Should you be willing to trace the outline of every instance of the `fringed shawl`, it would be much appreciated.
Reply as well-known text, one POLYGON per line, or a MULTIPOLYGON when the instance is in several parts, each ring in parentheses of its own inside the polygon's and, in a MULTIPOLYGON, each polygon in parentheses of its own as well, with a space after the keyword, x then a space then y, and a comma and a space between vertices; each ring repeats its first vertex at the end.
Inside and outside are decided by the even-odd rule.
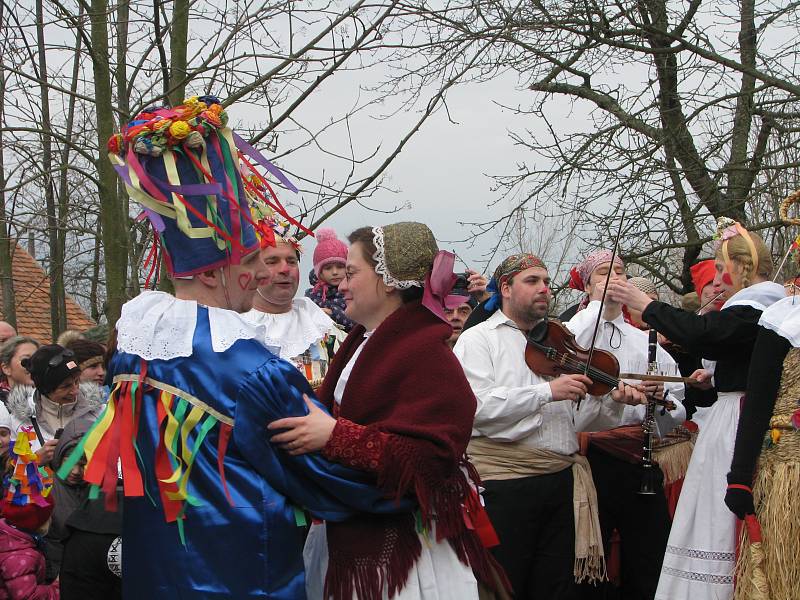
MULTIPOLYGON (((387 318, 369 338, 350 375, 338 412, 339 417, 366 427, 359 436, 363 439, 375 439, 380 448, 375 469, 378 486, 390 497, 399 498, 409 495, 415 497, 419 505, 418 515, 362 515, 342 523, 328 523, 329 567, 326 579, 326 597, 350 600, 355 592, 362 600, 380 597, 385 584, 391 596, 403 587, 421 549, 417 531, 429 530, 434 523, 437 541, 447 539, 462 562, 471 566, 479 580, 493 587, 495 566, 472 525, 467 528, 464 506, 474 505, 473 490, 462 466, 469 468, 465 455, 476 407, 476 400, 459 363, 446 343, 452 328, 416 302, 403 306, 387 318)), ((319 393, 322 402, 333 408, 333 393, 340 374, 364 338, 364 327, 357 326, 344 342, 334 359, 319 393)))

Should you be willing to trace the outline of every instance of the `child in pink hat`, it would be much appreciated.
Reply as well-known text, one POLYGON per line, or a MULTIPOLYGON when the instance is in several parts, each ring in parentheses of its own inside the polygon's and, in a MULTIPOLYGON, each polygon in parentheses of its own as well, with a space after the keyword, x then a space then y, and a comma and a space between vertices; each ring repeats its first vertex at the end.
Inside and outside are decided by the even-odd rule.
POLYGON ((345 266, 348 249, 347 244, 337 238, 335 231, 329 228, 321 228, 316 233, 317 245, 313 255, 314 267, 309 276, 309 280, 312 287, 306 291, 305 295, 311 299, 327 313, 339 325, 348 333, 354 324, 344 313, 346 307, 343 295, 338 291, 338 286, 345 276, 345 266))

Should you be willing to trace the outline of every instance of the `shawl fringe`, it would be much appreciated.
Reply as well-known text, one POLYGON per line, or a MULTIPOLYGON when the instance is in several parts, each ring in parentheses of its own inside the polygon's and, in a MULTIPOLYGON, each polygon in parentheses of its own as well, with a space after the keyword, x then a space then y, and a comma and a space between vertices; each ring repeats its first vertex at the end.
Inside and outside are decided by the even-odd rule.
MULTIPOLYGON (((414 527, 413 515, 408 514, 399 516, 386 516, 376 515, 365 518, 368 524, 351 522, 339 524, 330 522, 326 525, 329 550, 329 561, 324 590, 325 598, 346 599, 358 598, 364 600, 382 597, 384 588, 388 589, 388 594, 390 598, 402 589, 408 579, 411 569, 421 555, 421 544, 414 527), (360 541, 358 547, 348 547, 336 541, 343 533, 350 542, 351 528, 356 528, 366 534, 360 541), (380 533, 380 551, 376 554, 371 542, 380 533)), ((364 515, 357 518, 364 521, 364 515)))

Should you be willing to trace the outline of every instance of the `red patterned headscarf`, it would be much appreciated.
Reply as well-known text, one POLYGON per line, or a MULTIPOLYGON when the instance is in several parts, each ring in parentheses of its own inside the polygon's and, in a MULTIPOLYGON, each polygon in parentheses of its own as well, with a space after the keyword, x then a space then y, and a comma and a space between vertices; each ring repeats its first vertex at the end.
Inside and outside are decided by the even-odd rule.
MULTIPOLYGON (((611 262, 613 253, 608 250, 599 250, 589 254, 585 259, 570 271, 570 278, 569 287, 585 292, 586 286, 589 282, 592 272, 602 264, 611 262)), ((614 264, 624 268, 624 262, 617 254, 614 258, 614 264)))

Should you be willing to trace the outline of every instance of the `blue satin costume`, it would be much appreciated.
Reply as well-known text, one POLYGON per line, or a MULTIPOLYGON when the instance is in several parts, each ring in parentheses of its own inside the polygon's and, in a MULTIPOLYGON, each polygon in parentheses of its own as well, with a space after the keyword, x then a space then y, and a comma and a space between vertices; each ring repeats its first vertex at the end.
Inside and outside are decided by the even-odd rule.
MULTIPOLYGON (((224 462, 226 479, 234 506, 225 497, 217 466, 218 427, 210 431, 198 450, 189 481, 189 492, 204 504, 187 507, 184 523, 186 545, 182 545, 176 523, 166 523, 153 468, 159 438, 157 389, 145 388, 137 437, 140 468, 149 497, 125 497, 123 581, 125 600, 178 599, 305 599, 302 551, 305 530, 297 525, 295 507, 302 506, 318 518, 337 521, 351 516, 354 510, 374 512, 408 510, 385 499, 369 482, 369 476, 327 461, 315 454, 293 457, 270 444, 266 424, 280 417, 307 414, 302 394, 312 394, 306 380, 295 367, 271 354, 264 346, 252 340, 239 340, 223 354, 212 351, 207 308, 199 307, 191 357, 148 361, 146 377, 167 384, 201 400, 235 421, 224 462)), ((118 351, 110 363, 109 378, 140 373, 141 358, 118 351)))
MULTIPOLYGON (((369 483, 370 476, 329 462, 316 455, 292 457, 270 444, 266 425, 277 418, 307 414, 302 393, 313 394, 304 377, 290 364, 276 357, 257 341, 240 339, 222 353, 212 351, 208 309, 198 306, 191 357, 143 362, 140 356, 118 351, 109 365, 107 382, 113 386, 106 410, 59 471, 62 478, 84 453, 87 458, 85 476, 95 494, 105 490, 107 500, 116 498, 118 460, 122 465, 125 494, 123 537, 123 588, 125 600, 301 599, 305 597, 302 551, 304 532, 295 519, 300 507, 325 520, 343 520, 358 511, 380 512, 410 509, 387 500, 369 483), (224 453, 224 477, 231 500, 226 495, 218 459, 224 453)), ((226 126, 227 116, 218 98, 202 95, 176 107, 148 107, 109 141, 109 157, 132 199, 141 204, 157 235, 152 266, 164 259, 170 276, 182 277, 236 263, 261 246, 253 221, 258 221, 262 244, 270 245, 287 214, 267 209, 267 182, 250 162, 245 170, 241 157, 247 156, 292 192, 298 189, 261 154, 226 126), (184 138, 161 126, 178 120, 192 132, 184 138)))

